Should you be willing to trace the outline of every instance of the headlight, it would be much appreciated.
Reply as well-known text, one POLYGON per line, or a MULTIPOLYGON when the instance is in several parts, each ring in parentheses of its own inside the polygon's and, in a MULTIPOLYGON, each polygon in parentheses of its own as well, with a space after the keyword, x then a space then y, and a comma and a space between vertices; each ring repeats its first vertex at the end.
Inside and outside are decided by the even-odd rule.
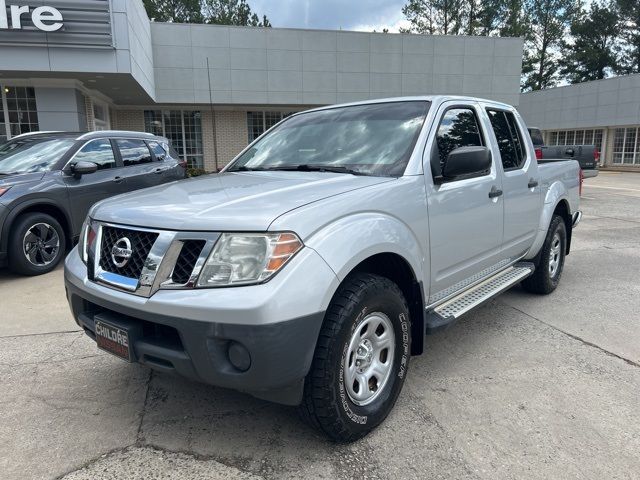
POLYGON ((96 233, 92 226, 91 218, 87 217, 83 224, 80 235, 79 239, 78 250, 82 260, 87 265, 89 251, 91 247, 95 241, 96 237, 96 233))
POLYGON ((304 245, 294 233, 222 233, 202 269, 197 283, 197 287, 210 287, 253 284, 262 282, 268 279, 283 267, 304 245))
POLYGON ((1 196, 8 191, 11 187, 10 186, 8 187, 0 187, 0 196, 1 196))

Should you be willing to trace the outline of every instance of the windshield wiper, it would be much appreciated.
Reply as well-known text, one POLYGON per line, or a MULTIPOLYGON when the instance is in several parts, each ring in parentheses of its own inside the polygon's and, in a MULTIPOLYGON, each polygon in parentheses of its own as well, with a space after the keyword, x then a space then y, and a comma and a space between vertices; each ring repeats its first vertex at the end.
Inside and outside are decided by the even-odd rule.
POLYGON ((264 170, 287 171, 329 172, 334 173, 342 173, 365 176, 369 174, 343 166, 314 164, 313 164, 301 164, 297 165, 271 167, 264 170))
POLYGON ((241 166, 231 169, 227 170, 228 172, 247 171, 260 171, 271 170, 261 167, 254 167, 241 166))

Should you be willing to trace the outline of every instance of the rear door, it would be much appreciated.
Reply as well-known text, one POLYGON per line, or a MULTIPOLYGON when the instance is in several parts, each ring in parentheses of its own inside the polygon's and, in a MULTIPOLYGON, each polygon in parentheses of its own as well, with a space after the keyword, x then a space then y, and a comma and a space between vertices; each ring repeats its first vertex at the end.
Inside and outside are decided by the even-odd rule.
POLYGON ((161 183, 159 175, 162 173, 159 162, 155 162, 151 152, 145 141, 141 139, 126 139, 118 138, 112 140, 117 153, 118 153, 124 167, 124 175, 126 179, 126 190, 131 191, 156 185, 161 183))
POLYGON ((92 162, 98 165, 98 170, 91 174, 86 174, 79 177, 66 173, 63 178, 67 186, 70 202, 70 208, 75 228, 74 231, 78 231, 91 206, 98 201, 124 192, 124 169, 118 162, 109 138, 90 140, 72 157, 68 164, 84 161, 92 162))
MULTIPOLYGON (((430 230, 431 274, 431 290, 429 303, 434 303, 472 283, 500 266, 503 222, 503 202, 499 193, 502 189, 501 177, 494 157, 490 170, 472 178, 439 182, 426 181, 430 230)), ((488 146, 486 127, 481 120, 481 113, 476 103, 445 102, 441 107, 436 117, 437 125, 436 134, 430 154, 432 177, 437 179, 439 169, 443 168, 448 153, 461 146, 488 146)))
POLYGON ((495 143, 499 154, 500 165, 503 171, 504 203, 504 231, 503 246, 504 256, 511 260, 516 260, 528 251, 532 244, 537 231, 541 209, 541 191, 537 166, 533 153, 528 151, 526 139, 526 132, 512 111, 496 108, 488 106, 486 110, 491 126, 491 141, 495 143))
POLYGON ((168 149, 168 145, 164 146, 159 141, 148 141, 147 144, 152 152, 154 159, 157 163, 154 172, 158 176, 157 183, 163 183, 184 178, 185 174, 185 169, 179 165, 178 161, 173 159, 165 148, 168 149))

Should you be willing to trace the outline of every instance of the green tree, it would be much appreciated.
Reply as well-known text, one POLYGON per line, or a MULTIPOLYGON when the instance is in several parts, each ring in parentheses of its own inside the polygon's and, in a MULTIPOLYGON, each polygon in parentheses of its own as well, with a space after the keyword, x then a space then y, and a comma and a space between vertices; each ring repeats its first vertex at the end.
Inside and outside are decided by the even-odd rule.
POLYGON ((526 52, 523 62, 523 90, 537 90, 547 88, 555 85, 557 80, 557 73, 559 68, 557 52, 567 31, 574 13, 575 4, 574 0, 527 0, 525 8, 530 18, 529 30, 531 35, 525 45, 526 52))
POLYGON ((506 0, 485 0, 481 2, 479 13, 477 19, 477 28, 474 32, 474 34, 487 35, 493 35, 500 32, 501 24, 506 13, 506 0))
POLYGON ((203 23, 203 18, 201 8, 200 0, 144 0, 144 5, 148 15, 151 20, 161 22, 192 23, 203 23))
POLYGON ((615 71, 618 67, 617 41, 619 33, 618 15, 613 4, 593 3, 590 10, 582 10, 574 19, 570 27, 571 39, 562 43, 562 57, 559 63, 561 68, 559 73, 571 83, 575 83, 606 78, 608 72, 615 71))
POLYGON ((499 35, 507 37, 522 37, 526 39, 530 37, 530 33, 528 16, 524 7, 524 0, 503 0, 503 10, 500 12, 503 20, 499 30, 499 35))
POLYGON ((402 12, 411 24, 409 28, 401 31, 407 33, 456 35, 464 33, 464 26, 462 14, 464 5, 464 0, 409 0, 407 4, 402 8, 402 12))
POLYGON ((617 73, 640 73, 640 0, 617 0, 620 23, 621 34, 623 42, 623 57, 617 73))
POLYGON ((255 13, 251 9, 246 0, 203 0, 202 5, 202 9, 206 23, 215 24, 248 26, 271 27, 271 24, 265 14, 261 18, 255 13))

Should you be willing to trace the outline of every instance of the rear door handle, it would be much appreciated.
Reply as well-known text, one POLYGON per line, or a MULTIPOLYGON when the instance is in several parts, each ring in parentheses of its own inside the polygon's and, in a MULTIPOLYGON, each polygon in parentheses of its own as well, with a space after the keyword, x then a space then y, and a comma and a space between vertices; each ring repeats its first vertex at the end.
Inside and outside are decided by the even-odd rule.
POLYGON ((159 174, 163 172, 165 170, 161 168, 156 168, 154 171, 154 173, 159 174))
POLYGON ((534 179, 530 179, 528 184, 528 188, 536 188, 534 187, 538 186, 538 181, 534 179))
POLYGON ((113 178, 113 181, 116 183, 121 183, 124 179, 124 178, 120 176, 117 176, 113 178))
POLYGON ((494 186, 493 186, 491 190, 488 195, 490 199, 496 198, 502 195, 503 193, 503 191, 494 186))

